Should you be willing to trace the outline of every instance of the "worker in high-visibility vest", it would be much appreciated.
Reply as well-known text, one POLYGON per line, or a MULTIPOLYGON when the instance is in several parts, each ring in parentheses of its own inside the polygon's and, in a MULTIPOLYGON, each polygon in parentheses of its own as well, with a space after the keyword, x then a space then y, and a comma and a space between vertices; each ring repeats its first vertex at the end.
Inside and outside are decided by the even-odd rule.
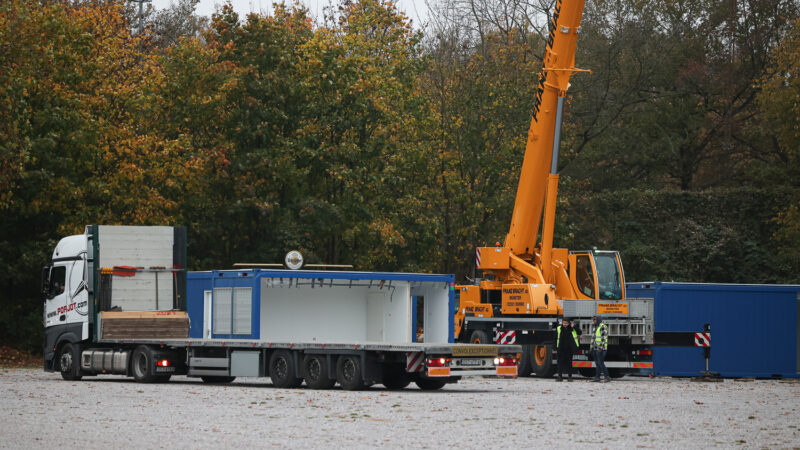
POLYGON ((596 315, 593 319, 593 324, 595 328, 594 339, 592 343, 592 351, 596 367, 595 377, 592 381, 596 382, 601 381, 601 375, 605 376, 602 380, 604 383, 610 381, 609 373, 607 368, 605 365, 605 361, 608 345, 608 326, 602 322, 602 318, 596 315))
POLYGON ((579 341, 578 336, 582 333, 572 326, 568 318, 564 318, 561 326, 557 327, 557 339, 556 343, 557 353, 557 367, 558 375, 556 381, 563 381, 562 373, 567 372, 568 376, 568 381, 572 381, 572 375, 573 371, 572 362, 573 355, 577 350, 579 346, 579 341))

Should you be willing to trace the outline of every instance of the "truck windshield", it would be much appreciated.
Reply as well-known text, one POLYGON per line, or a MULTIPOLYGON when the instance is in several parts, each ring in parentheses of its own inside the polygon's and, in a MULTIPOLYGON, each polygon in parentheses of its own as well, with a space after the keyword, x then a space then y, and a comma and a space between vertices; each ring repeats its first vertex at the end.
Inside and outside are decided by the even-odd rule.
POLYGON ((606 300, 618 300, 622 298, 621 274, 615 253, 595 254, 595 261, 597 272, 597 277, 599 286, 599 298, 606 300))

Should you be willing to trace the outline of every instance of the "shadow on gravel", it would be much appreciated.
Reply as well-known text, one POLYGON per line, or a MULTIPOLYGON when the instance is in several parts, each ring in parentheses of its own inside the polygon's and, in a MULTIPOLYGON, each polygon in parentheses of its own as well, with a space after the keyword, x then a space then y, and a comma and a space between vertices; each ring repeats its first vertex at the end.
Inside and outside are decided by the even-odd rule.
MULTIPOLYGON (((160 383, 137 383, 129 378, 113 378, 101 377, 95 378, 85 377, 80 381, 75 381, 71 383, 98 383, 121 384, 130 384, 140 386, 146 386, 150 385, 163 386, 169 385, 176 386, 206 386, 210 388, 255 388, 286 391, 303 391, 316 392, 317 390, 311 389, 305 386, 295 389, 290 389, 278 388, 267 382, 243 382, 221 383, 205 383, 200 380, 172 380, 160 383)), ((446 387, 440 390, 434 391, 425 391, 412 387, 400 390, 389 390, 380 385, 376 385, 365 389, 351 392, 395 392, 399 393, 444 395, 457 393, 464 394, 498 392, 498 389, 465 389, 453 390, 446 387)), ((48 378, 47 381, 64 383, 64 379, 55 378, 48 378)), ((332 392, 330 391, 349 392, 337 387, 323 391, 332 392)))

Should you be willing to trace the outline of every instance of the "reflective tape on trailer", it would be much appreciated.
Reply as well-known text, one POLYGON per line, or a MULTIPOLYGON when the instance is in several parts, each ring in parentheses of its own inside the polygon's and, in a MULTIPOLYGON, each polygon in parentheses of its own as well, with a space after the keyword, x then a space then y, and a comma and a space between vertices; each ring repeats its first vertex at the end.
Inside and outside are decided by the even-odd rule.
MULTIPOLYGON (((644 369, 653 369, 653 362, 632 362, 610 361, 605 362, 606 367, 611 368, 621 368, 644 369)), ((588 361, 573 361, 572 365, 575 368, 591 368, 596 367, 594 362, 588 361)))
POLYGON ((423 352, 407 352, 407 367, 406 371, 411 373, 412 372, 420 372, 423 368, 424 356, 423 352))
POLYGON ((494 340, 496 344, 516 344, 516 331, 495 331, 494 340))
POLYGON ((480 268, 481 266, 481 259, 480 248, 476 248, 476 267, 480 268))
POLYGON ((695 346, 700 347, 710 347, 710 332, 696 332, 694 342, 695 342, 695 346))

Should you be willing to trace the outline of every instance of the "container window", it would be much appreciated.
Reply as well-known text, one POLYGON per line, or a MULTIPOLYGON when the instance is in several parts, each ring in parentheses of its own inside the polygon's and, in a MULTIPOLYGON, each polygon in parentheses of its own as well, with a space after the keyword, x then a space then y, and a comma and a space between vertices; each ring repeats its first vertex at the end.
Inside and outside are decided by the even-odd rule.
POLYGON ((212 310, 213 324, 213 334, 231 334, 232 292, 232 288, 215 288, 213 294, 212 310))
POLYGON ((251 334, 252 312, 252 299, 251 288, 248 287, 244 288, 233 288, 233 334, 246 335, 251 334))

